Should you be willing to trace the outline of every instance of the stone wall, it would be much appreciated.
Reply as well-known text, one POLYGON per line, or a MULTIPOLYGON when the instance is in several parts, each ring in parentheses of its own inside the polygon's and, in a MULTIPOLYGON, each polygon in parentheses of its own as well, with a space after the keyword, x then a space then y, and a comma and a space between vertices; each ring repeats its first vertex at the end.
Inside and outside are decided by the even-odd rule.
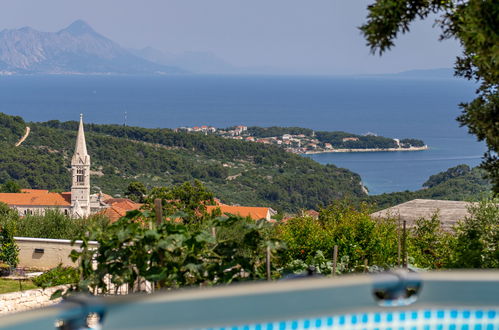
MULTIPOLYGON (((69 257, 70 252, 74 249, 78 249, 81 245, 81 241, 76 241, 75 245, 71 245, 71 240, 51 239, 37 238, 15 237, 15 241, 19 248, 19 263, 17 267, 40 270, 47 270, 55 267, 61 264, 64 266, 76 266, 69 257)), ((89 245, 96 248, 99 243, 91 241, 89 245)))
POLYGON ((0 295, 0 315, 17 312, 48 306, 60 302, 60 299, 50 300, 51 295, 58 289, 64 289, 67 287, 63 285, 64 286, 60 286, 44 289, 36 289, 3 294, 0 295))

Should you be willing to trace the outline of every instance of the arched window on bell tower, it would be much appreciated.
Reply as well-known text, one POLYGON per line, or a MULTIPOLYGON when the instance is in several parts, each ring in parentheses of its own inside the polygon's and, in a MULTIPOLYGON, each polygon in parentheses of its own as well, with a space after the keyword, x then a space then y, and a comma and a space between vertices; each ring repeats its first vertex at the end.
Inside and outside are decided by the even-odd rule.
POLYGON ((82 186, 85 184, 85 171, 82 167, 78 167, 77 170, 76 180, 76 184, 82 186))

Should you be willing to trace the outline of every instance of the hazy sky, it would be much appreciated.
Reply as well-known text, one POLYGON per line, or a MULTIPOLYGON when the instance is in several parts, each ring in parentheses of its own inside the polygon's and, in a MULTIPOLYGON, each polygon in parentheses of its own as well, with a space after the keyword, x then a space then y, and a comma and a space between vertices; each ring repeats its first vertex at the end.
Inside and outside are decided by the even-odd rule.
POLYGON ((358 0, 131 0, 17 0, 3 1, 0 13, 0 29, 28 26, 45 31, 58 31, 77 19, 83 19, 98 32, 126 47, 139 48, 150 46, 168 52, 199 51, 210 52, 236 66, 253 67, 271 67, 292 73, 337 74, 397 72, 405 70, 450 67, 459 51, 459 45, 454 41, 438 42, 439 29, 432 27, 433 21, 415 23, 409 35, 400 37, 395 48, 381 58, 371 55, 357 28, 365 19, 367 5, 373 1, 358 0))

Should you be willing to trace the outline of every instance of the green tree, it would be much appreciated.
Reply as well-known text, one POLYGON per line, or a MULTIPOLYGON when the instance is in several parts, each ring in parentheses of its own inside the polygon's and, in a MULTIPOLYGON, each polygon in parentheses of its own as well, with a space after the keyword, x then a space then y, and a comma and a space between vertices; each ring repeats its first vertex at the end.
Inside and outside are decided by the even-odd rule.
POLYGON ((368 7, 368 12, 367 22, 360 28, 366 39, 373 53, 377 52, 381 54, 392 47, 399 33, 410 32, 410 23, 417 19, 427 18, 431 14, 440 14, 440 19, 436 21, 442 30, 441 39, 456 38, 460 43, 464 52, 457 59, 455 65, 455 75, 479 82, 480 86, 477 90, 477 96, 472 102, 460 104, 463 114, 457 118, 461 125, 466 125, 470 133, 476 135, 478 139, 486 142, 488 151, 481 166, 486 169, 493 184, 494 193, 499 194, 499 128, 499 2, 495 0, 429 0, 425 1, 407 0, 378 0, 368 7))
POLYGON ((8 265, 11 267, 16 267, 19 261, 18 256, 19 249, 15 241, 12 233, 9 229, 5 227, 0 227, 0 262, 8 265))
POLYGON ((5 193, 19 193, 21 192, 21 188, 19 184, 15 181, 11 180, 9 180, 2 185, 0 185, 0 192, 5 193))
POLYGON ((208 216, 206 209, 206 205, 215 205, 213 193, 206 188, 200 181, 196 180, 192 183, 188 182, 171 187, 167 187, 153 188, 150 192, 146 200, 146 208, 154 211, 154 200, 158 198, 162 200, 163 211, 165 215, 178 215, 186 223, 193 223, 201 221, 204 216, 208 216))
POLYGON ((444 231, 440 220, 437 213, 433 215, 430 219, 421 218, 416 221, 414 227, 410 228, 408 238, 408 254, 411 260, 411 264, 417 267, 431 269, 448 267, 449 263, 449 259, 452 253, 449 241, 450 243, 451 234, 444 231))
POLYGON ((483 200, 479 203, 471 206, 469 210, 470 215, 457 225, 455 229, 454 254, 452 266, 458 268, 499 268, 499 199, 483 200))
POLYGON ((125 196, 134 201, 139 203, 143 203, 145 199, 145 196, 147 192, 147 190, 143 183, 136 181, 134 181, 129 184, 125 193, 125 196))

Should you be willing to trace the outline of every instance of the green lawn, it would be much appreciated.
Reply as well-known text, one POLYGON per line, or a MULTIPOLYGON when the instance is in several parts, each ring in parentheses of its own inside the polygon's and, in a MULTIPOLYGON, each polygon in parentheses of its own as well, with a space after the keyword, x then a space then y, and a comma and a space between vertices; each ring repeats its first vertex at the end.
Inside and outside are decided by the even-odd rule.
MULTIPOLYGON (((18 280, 12 280, 4 279, 0 278, 0 294, 12 292, 21 291, 20 284, 18 280)), ((28 290, 32 289, 37 288, 30 280, 23 280, 22 282, 21 280, 22 290, 28 290)))

